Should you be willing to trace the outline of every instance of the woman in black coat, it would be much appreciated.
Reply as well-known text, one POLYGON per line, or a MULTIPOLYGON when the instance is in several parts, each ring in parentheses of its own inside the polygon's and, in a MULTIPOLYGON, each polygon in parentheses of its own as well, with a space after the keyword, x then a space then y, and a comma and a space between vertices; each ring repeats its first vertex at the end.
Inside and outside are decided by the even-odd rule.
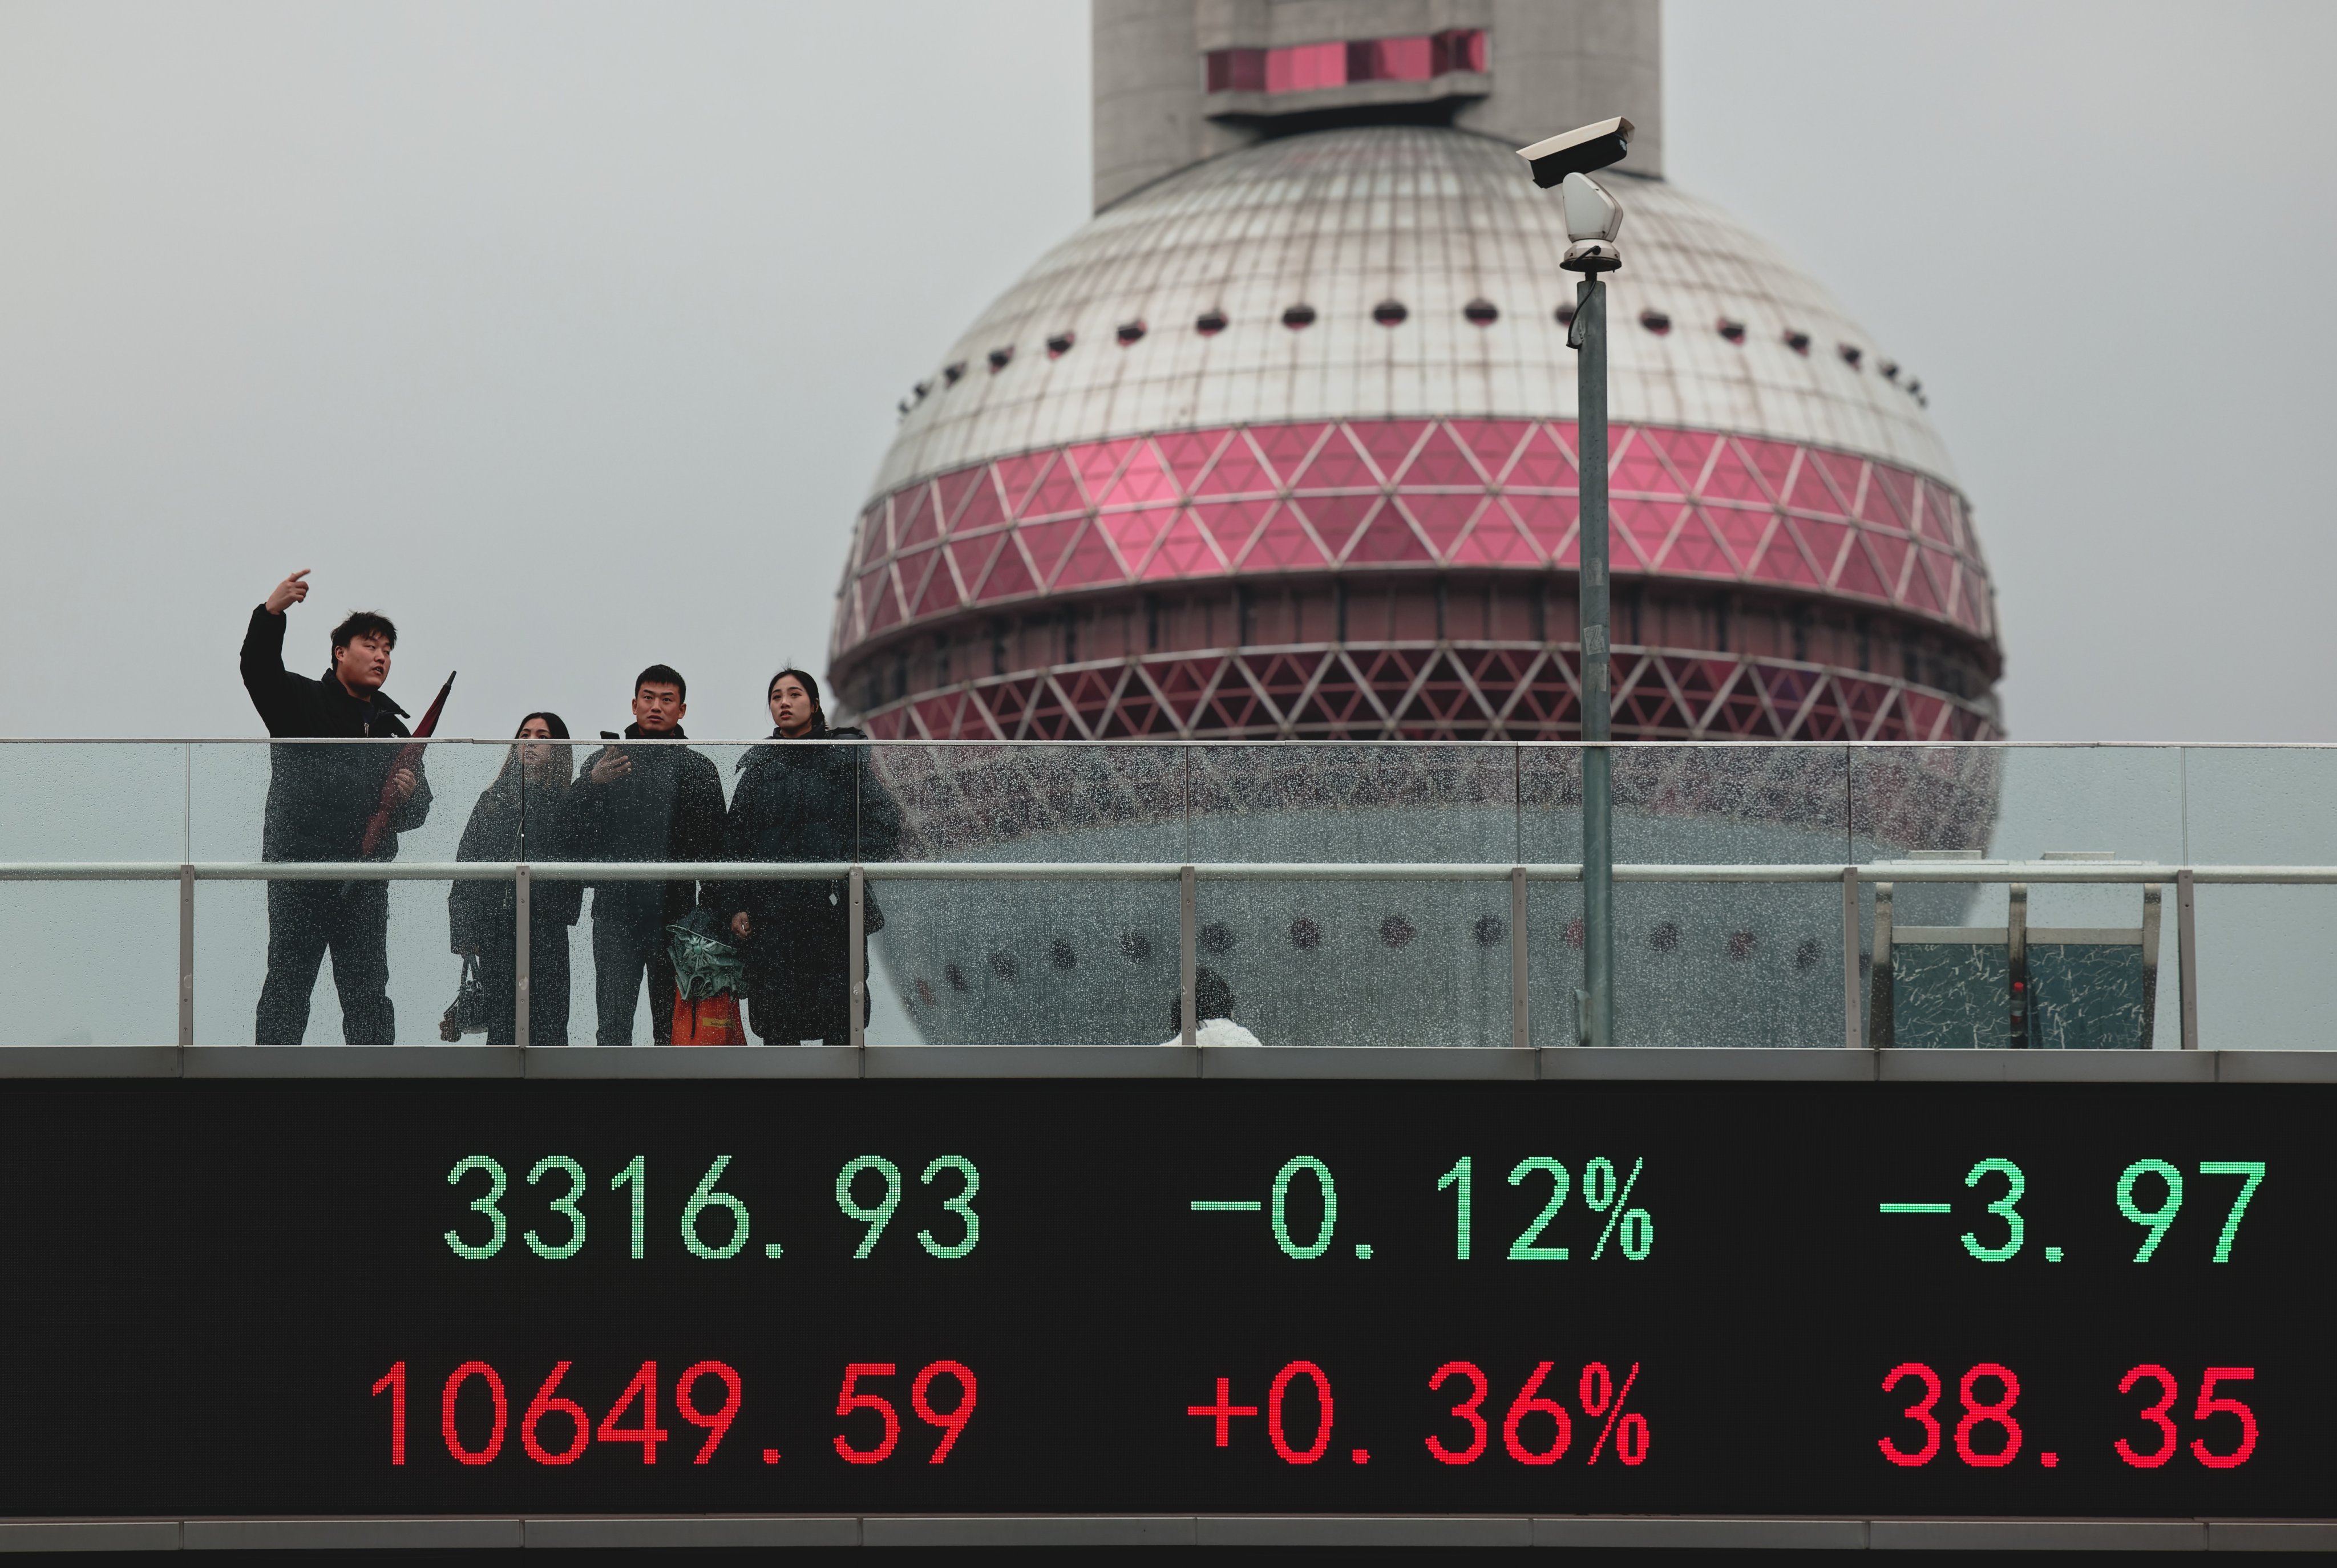
MULTIPOLYGON (((898 810, 875 776, 865 746, 797 743, 866 740, 860 729, 828 727, 814 677, 790 668, 774 675, 766 690, 776 727, 769 743, 743 755, 727 822, 725 859, 757 862, 866 862, 892 858, 899 839, 898 810)), ((844 1043, 850 1037, 846 884, 842 881, 750 881, 723 883, 713 891, 714 911, 741 945, 748 973, 747 1023, 764 1041, 844 1043)))
MULTIPOLYGON (((574 768, 569 746, 569 730, 557 715, 539 711, 523 718, 504 767, 475 804, 458 844, 458 861, 556 861, 568 859, 560 822, 574 768)), ((513 1044, 515 1032, 515 888, 510 881, 455 881, 449 893, 450 946, 455 952, 477 958, 489 1008, 488 1043, 513 1044)), ((570 1008, 570 930, 582 912, 582 883, 544 881, 532 886, 530 910, 530 1045, 566 1046, 570 1008)))

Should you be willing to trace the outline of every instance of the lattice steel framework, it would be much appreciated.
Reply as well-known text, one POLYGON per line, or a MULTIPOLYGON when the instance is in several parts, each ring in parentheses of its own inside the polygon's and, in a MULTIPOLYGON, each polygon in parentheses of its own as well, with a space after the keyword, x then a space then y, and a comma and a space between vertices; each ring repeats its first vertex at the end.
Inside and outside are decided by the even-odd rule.
MULTIPOLYGON (((902 487, 863 512, 849 555, 832 652, 839 688, 904 640, 1051 601, 1183 585, 1455 573, 1524 581, 1569 573, 1576 561, 1574 433, 1570 421, 1405 419, 1261 424, 1065 445, 976 463, 902 487)), ((873 734, 939 738, 1565 738, 1574 735, 1579 652, 1571 642, 1437 638, 1227 647, 1003 670, 862 704, 873 734)), ((1969 648, 1992 676, 1996 630, 1992 589, 1961 496, 1932 477, 1811 444, 1637 424, 1616 427, 1611 463, 1617 576, 1708 592, 1726 584, 1789 600, 1831 603, 1969 648)), ((1617 646, 1615 726, 1618 738, 1970 739, 1998 735, 1993 706, 1890 674, 1744 652, 1617 646)))

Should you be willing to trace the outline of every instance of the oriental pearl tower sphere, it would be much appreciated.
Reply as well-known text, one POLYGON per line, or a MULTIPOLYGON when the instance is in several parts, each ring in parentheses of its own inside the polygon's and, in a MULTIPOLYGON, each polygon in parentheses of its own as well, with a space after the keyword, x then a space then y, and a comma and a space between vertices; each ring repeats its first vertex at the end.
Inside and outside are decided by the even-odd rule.
MULTIPOLYGON (((1728 216, 1664 180, 1658 0, 1094 0, 1094 217, 992 305, 914 387, 853 533, 832 633, 830 678, 841 706, 881 739, 1075 742, 1062 750, 882 749, 918 855, 1039 860, 1565 860, 1570 751, 1457 744, 1579 739, 1576 380, 1564 215, 1512 152, 1560 129, 1624 114, 1637 126, 1625 161, 1600 175, 1628 209, 1625 269, 1609 275, 1613 734, 1618 741, 1783 743, 1623 754, 1617 759, 1618 859, 1829 860, 1985 842, 1997 793, 1989 753, 1941 747, 1849 756, 1840 742, 2000 739, 1995 597, 1971 517, 1916 379, 1810 277, 1728 216), (1144 739, 1255 743, 1187 755, 1093 745, 1144 739), (1448 742, 1363 753, 1300 743, 1448 742)), ((1266 1044, 1361 1043, 1369 1038, 1508 1044, 1508 891, 1433 882, 1375 890, 1316 883, 1224 890, 1205 911, 1201 961, 1266 1044)), ((894 985, 929 1040, 1124 1042, 1163 1037, 1178 960, 1174 891, 893 883, 882 944, 894 985)), ((1619 1043, 1840 1044, 1841 913, 1805 890, 1623 889, 1617 901, 1619 1043)), ((1555 884, 1534 891, 1534 1038, 1560 1043, 1579 972, 1579 893, 1555 884)))

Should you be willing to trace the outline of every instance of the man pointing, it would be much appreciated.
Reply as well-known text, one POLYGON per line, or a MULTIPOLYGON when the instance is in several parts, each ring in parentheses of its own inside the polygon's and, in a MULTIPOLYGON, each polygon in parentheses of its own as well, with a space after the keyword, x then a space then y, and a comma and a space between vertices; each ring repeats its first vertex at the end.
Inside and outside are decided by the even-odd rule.
MULTIPOLYGON (((329 950, 348 1044, 390 1044, 396 1037, 393 1006, 386 993, 387 885, 381 880, 348 881, 271 881, 267 884, 268 971, 257 1008, 255 1043, 296 1045, 303 1040, 319 964, 329 950)), ((270 747, 270 779, 263 822, 262 859, 269 861, 347 861, 395 859, 398 833, 421 825, 428 813, 431 793, 421 765, 398 766, 399 748, 355 745, 293 745, 270 747), (361 851, 367 823, 385 798, 396 802, 386 831, 367 857, 361 851)), ((307 568, 279 582, 252 614, 240 657, 243 682, 271 738, 326 740, 407 736, 403 709, 383 693, 397 634, 392 621, 375 611, 354 611, 332 633, 331 666, 321 678, 310 679, 287 672, 281 659, 288 607, 308 598, 307 568)))

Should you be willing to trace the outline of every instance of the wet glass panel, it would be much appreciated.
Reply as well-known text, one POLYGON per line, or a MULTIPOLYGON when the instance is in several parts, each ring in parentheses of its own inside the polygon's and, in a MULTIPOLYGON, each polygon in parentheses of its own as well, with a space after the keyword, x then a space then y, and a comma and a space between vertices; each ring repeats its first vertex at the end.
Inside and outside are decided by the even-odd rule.
MULTIPOLYGON (((2337 887, 2206 886, 2195 890, 2195 915, 2199 948, 2199 1043, 2205 1048, 2326 1049, 2337 1039, 2323 992, 2303 978, 2324 973, 2337 950, 2337 887)), ((2188 856, 2197 865, 2337 865, 2337 825, 2329 803, 2337 797, 2337 750, 2317 747, 2193 747, 2184 751, 2188 856)))
POLYGON ((871 1026, 871 1043, 992 1044, 1155 1044, 1169 1037, 1168 1012, 1178 993, 1178 902, 1175 881, 886 881, 879 868, 885 858, 922 862, 1180 863, 1188 858, 1185 815, 1187 765, 1183 748, 1169 745, 898 743, 867 746, 861 776, 889 802, 898 830, 887 829, 877 796, 863 790, 858 841, 885 925, 871 945, 871 983, 885 986, 901 1011, 871 1026), (885 832, 895 832, 892 856, 880 856, 885 832))
MULTIPOLYGON (((1842 899, 1838 884, 1618 883, 1616 890, 1616 1044, 1833 1047, 1843 1042, 1842 899)), ((1615 747, 1615 853, 1618 863, 1841 864, 1848 843, 1848 759, 1843 747, 1796 745, 1635 745, 1615 747)))
MULTIPOLYGON (((450 880, 287 877, 268 881, 203 881, 196 893, 196 1043, 432 1043, 463 989, 464 961, 454 950, 450 880)), ((191 748, 189 789, 191 859, 200 862, 292 863, 366 860, 407 864, 454 862, 475 803, 500 774, 513 749, 501 742, 317 741, 199 744, 191 748), (413 773, 411 792, 395 779, 403 769, 413 773)))
MULTIPOLYGON (((174 877, 157 881, 0 881, 0 993, 8 1002, 0 1018, 0 1044, 171 1044, 177 1037, 179 887, 174 877)), ((185 849, 186 749, 177 743, 0 743, 0 862, 15 863, 152 862, 177 865, 185 849)))
MULTIPOLYGON (((2174 748, 1879 745, 1856 748, 1853 762, 1856 852, 1865 862, 1953 858, 2060 862, 2094 859, 2173 863, 2181 858, 2181 761, 2174 748)), ((2142 886, 2032 884, 2026 892, 2031 996, 2020 1036, 2037 1048, 2171 1048, 2177 1044, 2171 887, 2159 905, 2156 951, 2145 941, 2149 911, 2142 886)), ((2009 885, 1892 882, 1891 1037, 1900 1047, 2006 1047, 2015 1041, 2008 942, 2009 885)), ((1868 950, 1871 955, 1873 893, 1868 892, 1868 950)), ((1878 1003, 1877 987, 1868 986, 1870 1016, 1878 1003)))
MULTIPOLYGON (((1577 990, 1582 984, 1582 896, 1579 882, 1535 881, 1528 888, 1529 1017, 1531 1042, 1539 1047, 1578 1044, 1577 990)), ((1519 746, 1519 861, 1528 864, 1579 863, 1581 858, 1581 748, 1576 745, 1533 743, 1519 746)))
MULTIPOLYGON (((1204 881, 1198 885, 1198 964, 1217 980, 1197 984, 1201 1018, 1212 1018, 1211 996, 1262 1044, 1278 1046, 1510 1045, 1510 888, 1502 881, 1204 881)), ((1198 745, 1192 749, 1192 860, 1201 862, 1405 862, 1514 863, 1518 752, 1507 745, 1283 743, 1198 745)))

